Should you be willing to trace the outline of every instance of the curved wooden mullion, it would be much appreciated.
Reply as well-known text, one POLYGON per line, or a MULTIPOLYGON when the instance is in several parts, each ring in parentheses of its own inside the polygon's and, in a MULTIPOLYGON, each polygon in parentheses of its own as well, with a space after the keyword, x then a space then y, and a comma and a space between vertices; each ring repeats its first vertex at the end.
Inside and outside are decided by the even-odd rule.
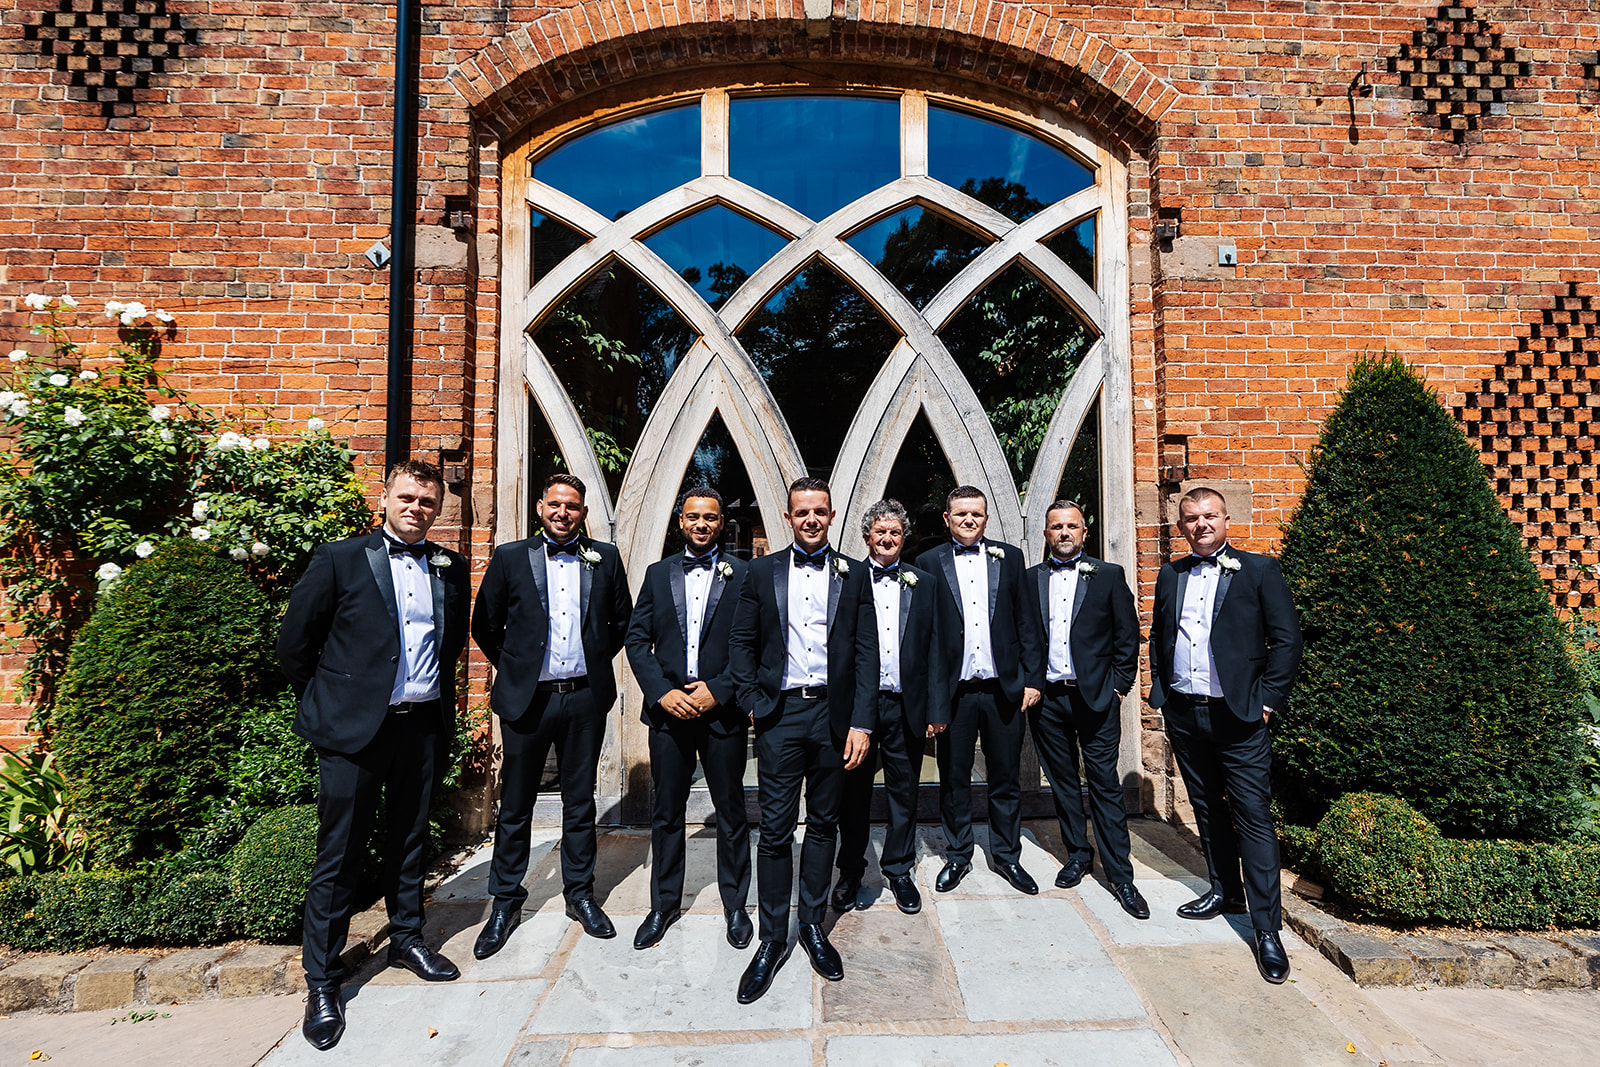
POLYGON ((939 373, 938 364, 925 355, 921 364, 930 372, 924 376, 923 408, 958 481, 987 489, 990 509, 990 536, 1016 543, 1022 532, 1022 518, 1015 483, 991 422, 963 377, 962 401, 970 398, 971 407, 962 406, 939 373))
POLYGON ((869 422, 859 417, 853 421, 834 471, 834 484, 844 488, 848 497, 837 504, 844 523, 835 540, 840 549, 851 556, 865 556, 867 548, 859 526, 868 507, 882 497, 898 453, 922 403, 925 390, 923 360, 903 341, 873 384, 869 397, 880 391, 884 394, 876 407, 882 417, 869 422))
POLYGON ((1075 372, 1059 400, 1029 476, 1029 488, 1022 505, 1024 533, 1021 543, 1029 559, 1037 558, 1043 550, 1042 534, 1045 512, 1053 498, 1086 415, 1101 390, 1104 379, 1106 342, 1102 339, 1093 345, 1075 372))
POLYGON ((524 350, 523 373, 527 388, 540 408, 571 472, 583 480, 589 488, 585 498, 589 506, 588 527, 591 535, 610 541, 615 527, 615 513, 604 471, 599 462, 581 418, 558 376, 532 338, 524 334, 524 350))

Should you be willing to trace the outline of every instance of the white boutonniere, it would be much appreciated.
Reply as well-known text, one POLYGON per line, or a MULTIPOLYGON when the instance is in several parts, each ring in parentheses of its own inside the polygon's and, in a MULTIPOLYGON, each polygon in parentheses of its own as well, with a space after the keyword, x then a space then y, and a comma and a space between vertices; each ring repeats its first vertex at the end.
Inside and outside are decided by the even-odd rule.
POLYGON ((915 574, 902 569, 899 574, 899 578, 902 584, 909 588, 914 588, 918 583, 918 579, 915 574))
POLYGON ((438 551, 429 557, 428 561, 431 567, 442 570, 451 566, 452 562, 446 553, 442 551, 438 551))
POLYGON ((1080 580, 1087 580, 1100 569, 1096 564, 1085 561, 1080 561, 1077 567, 1078 573, 1080 580))
POLYGON ((994 559, 1000 560, 1005 558, 1005 551, 1002 547, 995 545, 988 545, 986 549, 987 554, 994 559))
POLYGON ((847 576, 849 572, 849 565, 847 560, 843 557, 835 554, 832 559, 832 564, 835 571, 841 578, 847 576))
POLYGON ((730 563, 724 560, 717 563, 715 569, 717 574, 725 580, 731 578, 733 574, 733 569, 730 563))
POLYGON ((580 547, 578 554, 579 559, 582 564, 588 567, 592 568, 600 563, 602 558, 600 554, 591 548, 585 547, 580 547))
POLYGON ((1239 571, 1241 567, 1240 561, 1236 558, 1228 554, 1222 554, 1217 557, 1217 563, 1224 571, 1233 572, 1239 571))

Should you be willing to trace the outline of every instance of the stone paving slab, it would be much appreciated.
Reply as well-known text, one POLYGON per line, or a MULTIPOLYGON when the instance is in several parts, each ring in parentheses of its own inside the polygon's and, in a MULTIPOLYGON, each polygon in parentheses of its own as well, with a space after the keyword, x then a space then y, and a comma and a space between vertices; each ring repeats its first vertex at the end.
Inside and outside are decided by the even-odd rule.
POLYGON ((938 921, 958 979, 968 1020, 1049 1020, 1066 1022, 1139 1019, 1145 1015, 1138 997, 1070 901, 1060 897, 1021 897, 1013 892, 1011 899, 940 899, 937 904, 938 921))
POLYGON ((479 923, 464 929, 443 946, 444 953, 461 968, 463 980, 478 982, 528 979, 542 976, 550 965, 551 959, 568 939, 582 936, 577 925, 558 908, 548 907, 543 911, 525 918, 502 949, 486 960, 476 960, 471 953, 480 929, 479 923))
POLYGON ((1073 891, 1050 890, 1052 894, 1075 894, 1105 928, 1114 943, 1128 945, 1239 944, 1248 934, 1248 922, 1243 923, 1246 932, 1244 936, 1225 918, 1198 922, 1181 918, 1175 913, 1178 906, 1191 900, 1203 890, 1204 882, 1195 878, 1179 881, 1151 878, 1139 879, 1136 867, 1136 884, 1150 905, 1151 915, 1148 920, 1138 920, 1124 912, 1107 884, 1088 877, 1073 891))
MULTIPOLYGON (((1018 897, 1023 896, 998 874, 988 868, 991 857, 988 828, 985 824, 974 825, 975 848, 971 871, 950 896, 1018 897)), ((920 884, 931 889, 940 870, 947 861, 945 840, 942 830, 931 826, 919 826, 917 833, 917 850, 916 873, 920 884)), ((1043 889, 1051 885, 1061 864, 1042 844, 1031 829, 1023 832, 1020 863, 1043 889)))
POLYGON ((339 1067, 457 1067, 498 1064, 506 1061, 544 983, 492 984, 457 983, 409 986, 364 986, 357 990, 346 989, 347 1032, 336 1048, 321 1053, 303 1040, 295 1029, 262 1063, 263 1067, 339 1067))
POLYGON ((566 1067, 712 1067, 809 1067, 813 1064, 811 1041, 802 1039, 768 1041, 757 1044, 739 1043, 639 1046, 623 1048, 589 1047, 574 1050, 566 1067))
POLYGON ((913 1020, 950 1020, 964 1018, 956 978, 927 910, 910 917, 893 908, 856 911, 841 916, 829 936, 844 958, 846 976, 843 982, 822 984, 822 1017, 824 1022, 882 1023, 913 1020))
MULTIPOLYGON (((66 1014, 43 1013, 0 1019, 0 1065, 29 1067, 42 1062, 48 1067, 252 1067, 280 1041, 291 1026, 297 1027, 303 1011, 302 998, 282 995, 154 1007, 155 1016, 133 1024, 128 1018, 129 1008, 66 1014), (29 1058, 35 1049, 43 1054, 38 1062, 29 1058)), ((310 1051, 295 1030, 291 1037, 310 1051)))
POLYGON ((826 1042, 827 1067, 860 1067, 869 1063, 875 1067, 994 1067, 999 1063, 1033 1067, 1157 1067, 1179 1063, 1158 1034, 1149 1029, 1007 1032, 961 1035, 922 1036, 898 1035, 837 1037, 826 1042))
POLYGON ((1367 990, 1379 1007, 1407 1028, 1449 1067, 1585 1067, 1594 1063, 1600 1046, 1600 991, 1563 990, 1534 993, 1530 990, 1452 989, 1402 987, 1367 990))
POLYGON ((629 935, 606 941, 580 935, 563 964, 559 978, 530 1021, 529 1034, 559 1034, 803 1030, 812 1026, 812 972, 802 952, 796 951, 780 971, 767 995, 751 1006, 737 1004, 737 984, 755 946, 739 951, 728 945, 721 916, 687 915, 674 925, 663 942, 652 950, 634 951, 629 935))

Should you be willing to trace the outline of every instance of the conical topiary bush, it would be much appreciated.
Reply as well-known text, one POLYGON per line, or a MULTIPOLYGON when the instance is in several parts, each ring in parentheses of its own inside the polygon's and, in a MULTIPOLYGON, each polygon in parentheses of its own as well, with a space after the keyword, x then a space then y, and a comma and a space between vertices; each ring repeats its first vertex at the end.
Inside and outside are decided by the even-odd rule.
POLYGON ((1557 834, 1573 812, 1582 741, 1577 718, 1577 679, 1561 627, 1519 532, 1506 518, 1464 433, 1415 371, 1396 356, 1358 361, 1309 461, 1307 486, 1287 531, 1281 562, 1301 615, 1306 652, 1293 698, 1273 726, 1279 789, 1295 821, 1312 823, 1345 792, 1369 791, 1402 797, 1451 836, 1538 838, 1557 834))

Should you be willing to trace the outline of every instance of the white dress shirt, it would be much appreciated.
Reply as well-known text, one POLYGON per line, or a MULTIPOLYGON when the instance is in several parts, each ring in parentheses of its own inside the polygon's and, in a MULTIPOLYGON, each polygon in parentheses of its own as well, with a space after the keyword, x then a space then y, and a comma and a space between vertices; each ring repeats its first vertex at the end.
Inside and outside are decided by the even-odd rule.
POLYGON ((900 642, 899 607, 902 593, 898 567, 892 574, 871 581, 875 607, 880 657, 878 690, 896 693, 902 693, 900 642))
POLYGON ((1210 644, 1211 622, 1220 580, 1221 566, 1212 558, 1196 562, 1189 571, 1180 612, 1173 661, 1172 687, 1178 692, 1194 696, 1222 697, 1223 693, 1218 676, 1215 657, 1210 644))
POLYGON ((980 540, 978 552, 953 555, 958 584, 957 595, 961 605, 964 624, 963 653, 960 681, 992 679, 997 676, 990 633, 987 548, 980 540))
POLYGON ((581 563, 575 554, 563 553, 551 559, 546 546, 540 545, 539 555, 543 557, 546 571, 549 606, 549 631, 545 656, 539 676, 541 681, 581 677, 587 674, 581 628, 581 563))
POLYGON ((1071 658, 1070 642, 1073 604, 1078 592, 1077 584, 1080 579, 1078 569, 1079 555, 1069 566, 1051 569, 1048 577, 1049 619, 1049 640, 1046 677, 1049 682, 1076 681, 1076 670, 1071 658))
MULTIPOLYGON (((401 651, 389 703, 418 702, 437 699, 440 695, 430 572, 426 557, 419 559, 408 553, 391 553, 389 559, 390 571, 395 591, 401 651)), ((400 543, 385 533, 385 544, 400 543)))
MULTIPOLYGON (((711 568, 703 567, 684 571, 685 599, 687 632, 685 636, 687 681, 699 680, 698 664, 705 611, 719 553, 713 548, 708 554, 712 562, 711 568)), ((684 553, 684 559, 695 559, 694 555, 686 549, 684 553)))
POLYGON ((782 685, 785 690, 806 686, 825 686, 827 682, 827 615, 830 574, 834 557, 829 555, 821 569, 796 566, 791 552, 787 599, 786 662, 782 685))

